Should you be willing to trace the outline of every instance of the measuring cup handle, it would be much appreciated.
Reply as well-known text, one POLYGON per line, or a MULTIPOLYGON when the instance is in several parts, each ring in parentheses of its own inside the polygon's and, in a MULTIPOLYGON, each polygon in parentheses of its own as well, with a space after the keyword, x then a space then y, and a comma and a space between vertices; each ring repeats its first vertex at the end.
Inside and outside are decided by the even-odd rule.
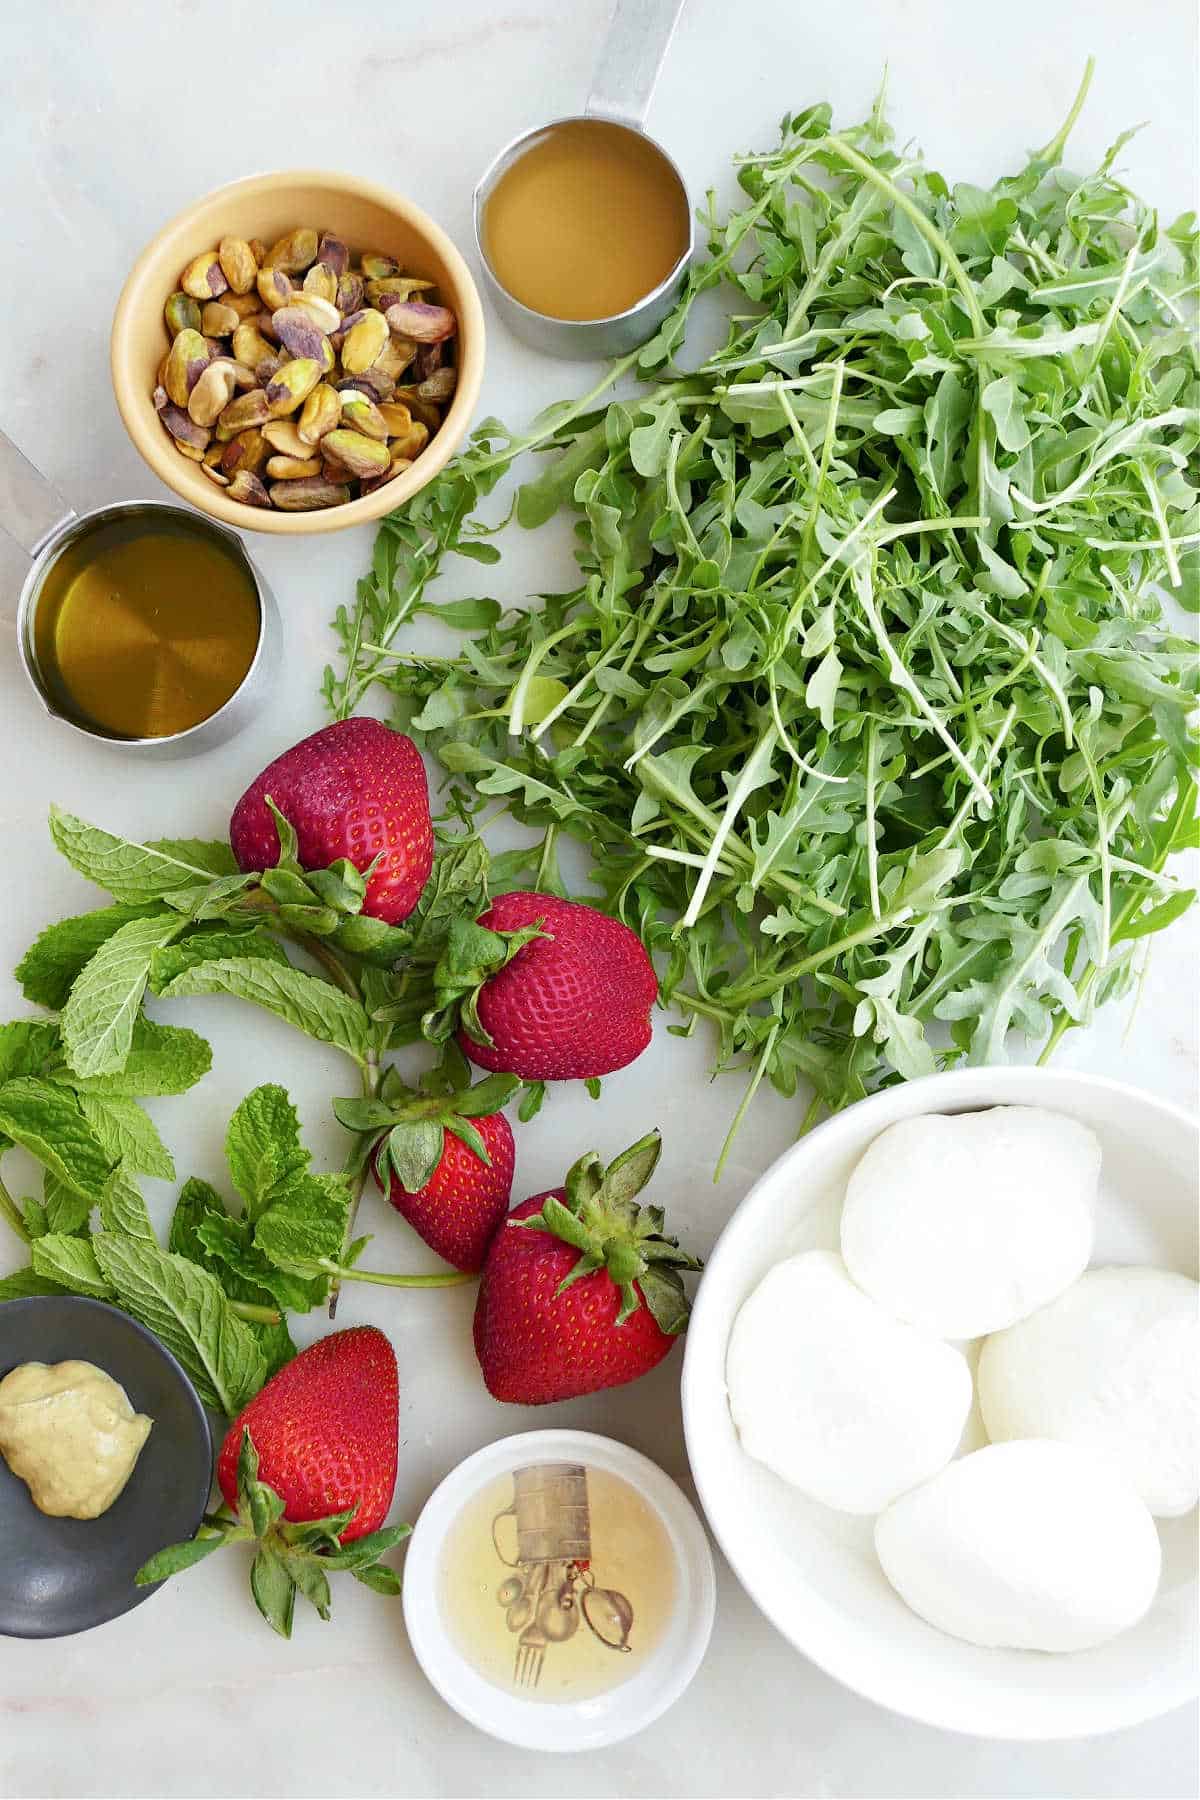
POLYGON ((74 516, 74 510, 58 491, 4 433, 0 430, 0 528, 33 558, 55 529, 66 519, 74 516))
POLYGON ((657 78, 685 0, 618 0, 595 72, 585 109, 586 115, 603 118, 640 129, 643 125, 657 78))
POLYGON ((500 1560, 505 1566, 516 1569, 520 1567, 519 1557, 512 1560, 506 1555, 500 1543, 498 1533, 501 1520, 512 1516, 515 1522, 516 1508, 514 1503, 496 1514, 492 1521, 491 1528, 492 1542, 497 1555, 500 1560))

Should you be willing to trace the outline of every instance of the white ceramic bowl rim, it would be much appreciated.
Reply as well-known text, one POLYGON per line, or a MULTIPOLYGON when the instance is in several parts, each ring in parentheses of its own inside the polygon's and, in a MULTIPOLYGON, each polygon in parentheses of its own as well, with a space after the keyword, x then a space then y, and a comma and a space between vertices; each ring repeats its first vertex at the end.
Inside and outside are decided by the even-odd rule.
MULTIPOLYGON (((868 1631, 841 1606, 808 1586, 799 1609, 793 1604, 784 1623, 777 1595, 749 1564, 750 1554, 733 1509, 725 1504, 728 1453, 713 1435, 714 1385, 727 1420, 724 1380, 725 1353, 732 1317, 725 1319, 731 1273, 742 1269, 769 1207, 778 1209, 777 1184, 787 1171, 801 1178, 805 1161, 815 1150, 823 1161, 868 1142, 895 1120, 928 1113, 979 1110, 1003 1104, 1036 1105, 1071 1112, 1071 1098, 1085 1088, 1113 1120, 1127 1114, 1139 1119, 1141 1129, 1130 1133, 1149 1143, 1158 1121, 1169 1132, 1200 1136, 1200 1122, 1182 1109, 1123 1082, 1078 1072, 1014 1065, 949 1071, 886 1089, 832 1117, 791 1148, 757 1180, 727 1222, 711 1254, 691 1313, 681 1379, 684 1430, 693 1478, 712 1532, 743 1587, 762 1612, 799 1651, 844 1685, 882 1706, 940 1728, 997 1738, 1041 1740, 1105 1733, 1153 1718, 1195 1697, 1200 1681, 1195 1645, 1181 1642, 1172 1660, 1145 1670, 1144 1677, 1117 1691, 1097 1679, 1094 1689, 1061 1705, 994 1697, 982 1681, 972 1694, 939 1692, 918 1655, 905 1659, 902 1666, 873 1656, 868 1631)), ((986 1656, 1034 1653, 975 1652, 986 1656)))
POLYGON ((523 1748, 559 1752, 587 1750, 621 1741, 652 1723, 685 1691, 700 1665, 710 1640, 715 1610, 715 1575, 709 1542, 695 1509, 674 1481, 649 1458, 614 1439, 578 1430, 544 1430, 511 1436, 487 1446, 464 1460, 444 1478, 421 1510, 406 1552, 403 1585, 405 1623, 412 1648, 427 1678, 449 1705, 482 1731, 523 1748), (621 1477, 641 1493, 660 1519, 674 1550, 679 1591, 675 1614, 643 1670, 606 1693, 574 1703, 525 1700, 494 1685, 469 1664, 447 1632, 441 1613, 439 1593, 440 1554, 446 1534, 465 1504, 500 1475, 539 1461, 576 1461, 621 1477))

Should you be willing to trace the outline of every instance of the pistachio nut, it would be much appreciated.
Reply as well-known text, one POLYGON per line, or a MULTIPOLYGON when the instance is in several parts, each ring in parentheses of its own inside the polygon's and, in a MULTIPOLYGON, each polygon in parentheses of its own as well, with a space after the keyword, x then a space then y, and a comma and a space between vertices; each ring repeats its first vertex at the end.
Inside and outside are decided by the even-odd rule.
POLYGON ((168 331, 172 339, 185 329, 199 331, 201 327, 201 310, 195 299, 181 291, 177 291, 168 298, 164 308, 164 316, 168 331))
POLYGON ((265 468, 265 474, 273 480, 307 479, 322 472, 322 459, 318 456, 300 459, 284 454, 276 454, 269 459, 265 468))
POLYGON ((263 387, 267 386, 276 373, 284 364, 288 356, 287 351, 281 351, 277 353, 272 352, 261 358, 255 365, 255 377, 259 386, 263 387))
POLYGON ((370 396, 360 390, 342 390, 342 414, 345 424, 371 438, 385 442, 389 435, 388 428, 378 408, 370 396))
POLYGON ((236 387, 243 390, 253 388, 257 383, 257 375, 255 369, 231 357, 221 357, 221 361, 232 370, 236 387))
POLYGON ((232 367, 228 363, 217 361, 209 364, 192 388, 187 404, 188 415, 198 426, 211 427, 232 399, 235 388, 235 378, 232 367))
POLYGON ((335 302, 343 316, 354 312, 362 306, 364 295, 364 284, 362 276, 352 271, 340 275, 335 302))
POLYGON ((440 428, 441 416, 435 405, 421 398, 418 386, 407 386, 396 389, 396 399, 402 401, 409 409, 414 419, 424 423, 431 433, 440 428))
POLYGON ((244 294, 236 294, 231 291, 222 297, 221 302, 236 312, 240 320, 252 319, 262 309, 262 302, 255 286, 250 291, 244 294))
POLYGON ((313 447, 300 437, 296 422, 291 419, 278 419, 268 422, 262 429, 262 435, 273 451, 293 459, 303 460, 311 456, 313 447))
POLYGON ((333 302, 316 293, 303 293, 293 304, 308 312, 313 319, 328 335, 342 328, 343 322, 341 313, 333 302))
POLYGON ((240 317, 236 310, 220 301, 210 301, 202 309, 200 330, 207 336, 218 337, 230 336, 240 323, 240 317))
POLYGON ((278 268, 269 266, 259 270, 256 280, 257 292, 265 308, 272 313, 289 302, 293 296, 295 291, 287 273, 278 268))
POLYGON ((366 295, 374 304, 385 306, 396 301, 407 300, 414 293, 431 290, 435 286, 433 282, 418 278, 396 275, 384 279, 368 281, 366 285, 366 295))
POLYGON ((278 334, 274 324, 274 312, 264 310, 257 313, 249 322, 253 323, 262 336, 278 351, 279 342, 278 334))
POLYGON ((157 388, 164 388, 167 362, 167 354, 160 359, 156 372, 155 380, 157 388))
POLYGON ((430 437, 429 428, 422 422, 414 420, 407 433, 398 435, 390 440, 389 449, 393 458, 400 456, 414 461, 426 446, 430 437))
POLYGON ((339 278, 331 265, 318 261, 309 269, 304 278, 303 291, 307 297, 318 297, 332 304, 336 302, 339 278))
POLYGON ((423 344, 442 342, 453 335, 456 329, 455 315, 447 308, 425 302, 408 300, 395 302, 385 308, 389 328, 396 335, 423 344))
POLYGON ((388 342, 388 323, 383 314, 372 309, 365 312, 351 328, 346 329, 341 350, 342 367, 349 376, 367 370, 378 358, 388 342))
POLYGON ((399 264, 391 257, 379 252, 364 252, 360 258, 360 267, 365 278, 373 280, 384 279, 399 274, 399 264))
POLYGON ((317 444, 329 432, 335 429, 340 422, 342 402, 339 393, 322 381, 305 400, 299 419, 297 429, 298 437, 304 445, 310 447, 317 444))
POLYGON ((304 401, 320 381, 324 371, 321 364, 312 358, 298 358, 280 367, 270 381, 264 394, 268 416, 278 418, 291 413, 304 401))
POLYGON ((254 506, 269 507, 271 503, 270 495, 257 474, 244 469, 238 471, 231 480, 228 491, 230 499, 254 506))
POLYGON ((388 466, 389 456, 387 446, 354 430, 340 428, 324 436, 321 442, 322 454, 338 463, 354 477, 367 477, 380 472, 388 466))
POLYGON ((273 487, 270 498, 277 509, 287 511, 312 510, 345 504, 352 498, 350 490, 344 483, 331 481, 319 475, 281 483, 273 487))
POLYGON ((237 361, 255 369, 259 362, 274 355, 273 346, 264 338, 253 321, 245 321, 235 329, 232 339, 233 354, 237 361))
POLYGON ((174 404, 167 404, 159 414, 163 424, 179 447, 196 453, 196 460, 200 459, 211 440, 211 431, 192 420, 186 412, 174 404))
POLYGON ((167 356, 163 383, 171 400, 178 406, 185 408, 191 391, 210 361, 208 345, 199 332, 186 327, 175 337, 167 356))
POLYGON ((412 340, 393 336, 385 347, 375 366, 390 376, 395 382, 407 370, 414 357, 417 347, 412 340))
POLYGON ((408 407, 402 402, 393 401, 380 404, 378 410, 386 429, 387 435, 391 437, 404 436, 412 426, 412 416, 408 407))
POLYGON ((328 332, 325 326, 316 322, 311 308, 297 304, 291 304, 276 310, 272 322, 281 342, 292 355, 299 358, 312 358, 323 363, 328 332))
POLYGON ((152 396, 152 403, 156 412, 161 413, 169 403, 169 398, 163 385, 160 381, 154 388, 152 396))
POLYGON ((236 236, 225 236, 220 241, 217 252, 219 263, 230 289, 237 295, 247 295, 254 287, 258 269, 258 263, 248 241, 236 236))
POLYGON ((241 470, 257 473, 263 468, 272 450, 261 430, 252 427, 241 431, 223 445, 220 461, 222 471, 231 476, 241 470))
POLYGON ((258 268, 263 265, 266 255, 266 250, 262 241, 256 238, 252 238, 246 241, 258 268))
POLYGON ((363 494, 371 492, 398 476, 412 466, 412 459, 404 456, 394 456, 387 469, 379 475, 363 481, 361 487, 363 494))
POLYGON ((226 291, 229 285, 218 261, 217 252, 209 250, 194 258, 184 270, 180 278, 180 286, 183 292, 198 300, 206 301, 219 296, 226 291))
POLYGON ((443 344, 439 342, 419 343, 414 356, 412 366, 412 378, 419 383, 423 382, 443 365, 443 344))
POLYGON ((297 228, 276 241, 267 252, 265 259, 267 266, 282 270, 289 274, 305 272, 316 259, 318 251, 318 233, 310 228, 297 228))
POLYGON ((266 389, 256 388, 239 395, 225 406, 216 423, 217 436, 223 441, 228 441, 247 428, 261 426, 271 415, 266 389))
POLYGON ((343 378, 334 384, 339 392, 354 390, 364 392, 378 403, 391 398, 395 390, 395 383, 391 376, 385 374, 378 363, 370 368, 350 377, 343 378))
POLYGON ((344 241, 329 233, 322 233, 317 248, 317 262, 331 268, 336 277, 344 276, 349 266, 349 249, 344 241))
POLYGON ((231 478, 227 476, 216 466, 211 464, 204 460, 201 464, 202 472, 216 484, 222 487, 226 487, 230 485, 231 478))
POLYGON ((430 402, 443 402, 452 395, 456 387, 457 371, 451 364, 437 369, 425 379, 419 382, 417 391, 420 398, 430 402))

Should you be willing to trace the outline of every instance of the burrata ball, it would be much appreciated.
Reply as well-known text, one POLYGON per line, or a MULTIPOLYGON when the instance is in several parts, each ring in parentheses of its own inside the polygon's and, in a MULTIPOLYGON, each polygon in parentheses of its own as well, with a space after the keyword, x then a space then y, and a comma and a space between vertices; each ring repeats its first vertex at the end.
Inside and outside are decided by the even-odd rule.
POLYGON ((731 1412, 745 1451, 802 1492, 833 1508, 856 1514, 873 1514, 944 1466, 956 1449, 971 1404, 973 1384, 962 1352, 889 1316, 851 1282, 839 1255, 815 1250, 775 1265, 745 1302, 734 1323, 727 1354, 726 1375, 731 1412))
POLYGON ((984 1424, 992 1441, 1029 1437, 1052 1438, 1090 1449, 1111 1459, 1154 1515, 1178 1516, 1194 1506, 1200 1493, 1200 1286, 1180 1274, 1151 1268, 1115 1267, 1091 1270, 1053 1302, 984 1342, 978 1368, 978 1392, 984 1424))
POLYGON ((924 1485, 899 1499, 875 1521, 875 1546, 886 1577, 912 1610, 941 1630, 979 1646, 1062 1652, 1092 1648, 1135 1624, 1149 1608, 1158 1586, 1162 1556, 1156 1528, 1145 1504, 1104 1459, 1070 1445, 1046 1440, 1024 1440, 986 1447, 949 1465, 924 1485))
POLYGON ((920 1328, 946 1338, 969 1339, 1003 1329, 1058 1295, 1082 1273, 1091 1254, 1101 1153, 1095 1134, 1071 1118, 1037 1108, 997 1107, 984 1112, 947 1116, 934 1114, 902 1121, 885 1130, 868 1148, 850 1177, 841 1222, 841 1251, 852 1279, 883 1307, 920 1328))

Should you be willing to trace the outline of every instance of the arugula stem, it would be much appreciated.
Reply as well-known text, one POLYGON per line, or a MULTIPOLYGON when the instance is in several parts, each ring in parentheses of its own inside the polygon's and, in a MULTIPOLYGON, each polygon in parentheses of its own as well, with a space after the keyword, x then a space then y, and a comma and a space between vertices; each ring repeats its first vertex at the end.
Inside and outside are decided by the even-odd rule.
MULTIPOLYGON (((351 1149, 344 1167, 350 1181, 350 1196, 343 1239, 342 1254, 344 1258, 353 1239, 353 1231, 367 1178, 368 1164, 359 1164, 357 1144, 351 1149)), ((363 1097, 369 1100, 377 1097, 381 1070, 378 1054, 371 1050, 361 1071, 363 1097)), ((328 1317, 332 1321, 336 1315, 341 1279, 349 1277, 349 1272, 338 1265, 330 1265, 333 1274, 328 1303, 328 1317)), ((397 984, 397 999, 402 995, 406 977, 402 975, 397 984)))
POLYGON ((27 1244, 31 1243, 31 1238, 18 1209, 2 1180, 0 1180, 0 1214, 9 1224, 20 1239, 27 1244))

